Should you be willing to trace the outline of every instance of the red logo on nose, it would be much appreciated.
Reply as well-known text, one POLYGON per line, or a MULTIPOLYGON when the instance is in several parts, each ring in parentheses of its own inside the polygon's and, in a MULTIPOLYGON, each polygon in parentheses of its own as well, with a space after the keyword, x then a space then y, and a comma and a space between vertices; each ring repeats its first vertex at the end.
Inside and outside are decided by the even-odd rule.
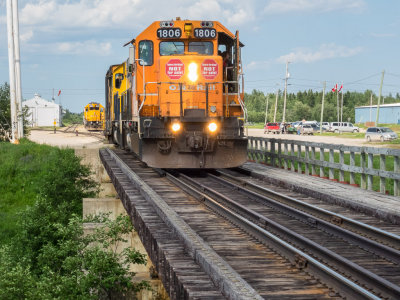
POLYGON ((206 79, 214 79, 218 74, 218 65, 215 60, 211 59, 205 59, 201 65, 201 70, 202 76, 206 79))
POLYGON ((170 59, 166 64, 166 75, 171 79, 175 79, 173 80, 180 79, 184 74, 184 66, 183 62, 179 59, 170 59))

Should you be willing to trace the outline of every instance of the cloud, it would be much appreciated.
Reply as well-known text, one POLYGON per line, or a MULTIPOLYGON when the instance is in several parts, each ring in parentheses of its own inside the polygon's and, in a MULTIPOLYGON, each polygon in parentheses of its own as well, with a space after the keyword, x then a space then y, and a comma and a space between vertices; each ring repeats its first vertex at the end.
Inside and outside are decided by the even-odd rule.
POLYGON ((293 62, 297 62, 310 63, 326 59, 341 58, 353 56, 363 51, 362 47, 351 48, 344 46, 335 45, 334 42, 330 44, 325 44, 321 45, 319 49, 314 51, 310 49, 306 48, 299 48, 292 52, 288 54, 279 57, 275 60, 280 63, 284 63, 287 61, 293 62))
POLYGON ((271 64, 271 60, 266 60, 262 61, 252 61, 245 66, 245 70, 251 70, 264 69, 264 70, 270 66, 271 64))
POLYGON ((354 10, 363 8, 365 4, 364 0, 300 0, 271 0, 264 8, 264 14, 280 14, 294 12, 326 12, 338 10, 354 10))
POLYGON ((32 38, 34 34, 33 35, 33 31, 32 29, 28 29, 28 30, 21 32, 20 37, 21 42, 26 42, 32 39, 32 38))
POLYGON ((99 43, 93 40, 89 40, 82 42, 64 42, 55 44, 55 48, 59 53, 70 54, 86 54, 88 55, 93 54, 102 56, 107 55, 111 52, 111 44, 108 42, 103 43, 99 43))
POLYGON ((254 15, 254 0, 249 0, 244 4, 229 0, 197 0, 195 3, 182 0, 171 0, 167 1, 161 0, 154 1, 134 0, 86 0, 70 1, 40 0, 33 3, 27 3, 20 11, 20 20, 22 25, 33 25, 47 27, 47 29, 86 27, 93 28, 106 28, 112 26, 128 26, 135 28, 140 28, 143 24, 148 24, 149 20, 166 19, 173 17, 180 16, 184 19, 188 18, 195 19, 223 19, 222 22, 231 25, 240 25, 251 20, 254 15))

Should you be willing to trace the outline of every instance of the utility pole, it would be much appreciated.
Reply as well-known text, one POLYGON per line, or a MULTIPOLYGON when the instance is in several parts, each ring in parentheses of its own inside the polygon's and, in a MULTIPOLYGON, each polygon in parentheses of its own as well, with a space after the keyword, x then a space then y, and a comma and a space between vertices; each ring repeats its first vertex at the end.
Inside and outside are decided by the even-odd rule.
POLYGON ((276 93, 276 98, 274 110, 274 117, 273 121, 275 124, 276 120, 277 109, 278 101, 278 94, 279 90, 277 88, 276 93))
POLYGON ((339 99, 339 95, 338 88, 336 88, 337 98, 337 122, 341 121, 340 120, 340 111, 339 113, 340 108, 339 99))
POLYGON ((265 123, 263 124, 266 124, 268 119, 268 109, 269 99, 269 95, 267 92, 266 104, 265 119, 265 123))
POLYGON ((23 126, 22 103, 22 93, 21 80, 20 61, 20 57, 19 34, 19 29, 18 6, 18 0, 12 0, 12 11, 13 31, 15 63, 15 71, 16 93, 17 113, 17 117, 18 139, 22 139, 24 135, 23 132, 23 126))
POLYGON ((11 142, 16 143, 19 139, 23 137, 23 127, 22 104, 21 79, 20 74, 20 62, 19 39, 18 12, 17 0, 7 0, 7 23, 8 45, 10 88, 10 98, 11 120, 11 142))
POLYGON ((385 71, 383 69, 382 73, 380 86, 378 99, 377 108, 376 118, 376 122, 375 126, 378 126, 379 118, 379 111, 380 101, 382 93, 382 88, 383 84, 384 76, 385 71))
POLYGON ((323 90, 322 99, 321 112, 320 129, 320 134, 322 134, 322 126, 323 120, 324 104, 325 93, 326 85, 326 81, 324 81, 323 84, 323 90))
POLYGON ((286 64, 285 82, 284 97, 284 103, 283 112, 282 123, 286 122, 285 121, 286 107, 287 88, 287 81, 289 76, 288 69, 288 64, 291 62, 287 61, 286 64))
POLYGON ((341 118, 340 122, 343 122, 343 105, 344 105, 343 101, 344 103, 343 98, 343 90, 342 88, 341 95, 341 115, 340 120, 341 118))
POLYGON ((372 96, 372 92, 371 90, 370 101, 370 122, 372 122, 372 100, 373 94, 372 96))
POLYGON ((7 21, 8 43, 9 70, 10 90, 10 98, 11 120, 11 142, 15 143, 18 136, 17 127, 17 116, 16 95, 15 71, 15 67, 14 63, 15 61, 14 48, 13 30, 12 13, 12 5, 11 0, 7 0, 7 21))

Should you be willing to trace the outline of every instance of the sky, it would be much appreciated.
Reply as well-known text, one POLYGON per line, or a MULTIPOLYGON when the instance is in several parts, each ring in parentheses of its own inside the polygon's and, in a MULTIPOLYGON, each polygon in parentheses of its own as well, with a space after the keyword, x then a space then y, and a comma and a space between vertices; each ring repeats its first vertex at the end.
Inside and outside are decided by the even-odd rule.
MULTIPOLYGON (((233 32, 240 30, 240 38, 245 47, 241 50, 245 77, 245 91, 250 92, 254 89, 273 94, 278 89, 283 90, 286 64, 289 60, 288 93, 312 89, 322 91, 323 81, 327 82, 327 93, 336 83, 343 84, 344 91, 359 91, 372 90, 378 95, 382 71, 385 71, 382 95, 400 93, 400 0, 248 0, 244 1, 232 0, 27 0, 19 0, 19 7, 22 90, 24 100, 30 99, 37 93, 47 100, 51 100, 54 88, 56 101, 72 112, 81 112, 86 104, 92 101, 104 103, 104 77, 109 66, 126 60, 129 51, 123 45, 135 37, 154 21, 176 19, 218 20, 233 32), (61 96, 56 96, 61 89, 61 96)), ((6 14, 6 0, 0 0, 0 84, 9 81, 6 14)))

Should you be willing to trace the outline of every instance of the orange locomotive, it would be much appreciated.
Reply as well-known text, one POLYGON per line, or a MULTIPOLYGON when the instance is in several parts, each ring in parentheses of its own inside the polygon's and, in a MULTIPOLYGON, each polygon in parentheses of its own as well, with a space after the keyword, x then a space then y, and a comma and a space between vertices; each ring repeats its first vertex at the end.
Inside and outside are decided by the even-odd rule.
POLYGON ((158 21, 153 23, 129 43, 129 58, 120 65, 111 65, 106 75, 106 126, 105 133, 110 142, 114 142, 122 148, 132 151, 143 161, 152 167, 163 168, 222 168, 235 167, 245 163, 247 156, 247 141, 243 128, 246 111, 243 101, 243 77, 241 65, 240 50, 243 45, 239 41, 239 34, 234 35, 221 24, 214 21, 194 21, 177 19, 173 21, 158 21))

